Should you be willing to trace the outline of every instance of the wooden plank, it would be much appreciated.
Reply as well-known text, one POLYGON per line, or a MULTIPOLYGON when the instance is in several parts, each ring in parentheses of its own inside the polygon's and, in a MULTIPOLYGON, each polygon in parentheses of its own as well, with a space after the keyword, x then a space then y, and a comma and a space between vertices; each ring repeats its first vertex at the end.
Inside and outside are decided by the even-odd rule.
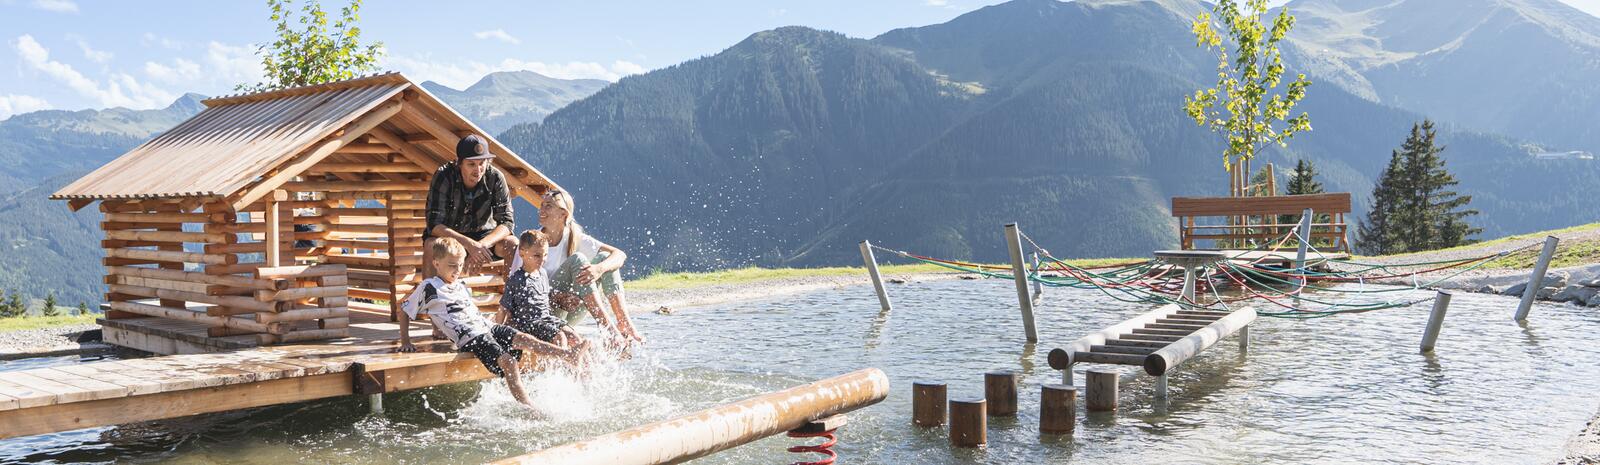
POLYGON ((54 396, 48 403, 52 405, 60 403, 76 402, 90 399, 90 395, 82 389, 74 386, 38 377, 25 371, 5 372, 5 379, 13 383, 42 391, 54 396))
POLYGON ((162 419, 319 399, 352 394, 353 387, 348 375, 337 373, 183 391, 167 392, 147 396, 127 397, 16 410, 0 411, 0 439, 101 426, 162 419))
POLYGON ((173 251, 126 249, 106 249, 108 257, 150 261, 154 261, 174 263, 225 264, 237 263, 237 257, 233 255, 221 254, 208 254, 173 251))
POLYGON ((307 278, 347 274, 347 267, 340 265, 298 265, 294 266, 264 267, 254 270, 259 279, 274 279, 307 278))
POLYGON ((108 271, 110 275, 130 276, 177 281, 184 281, 255 289, 274 290, 286 287, 286 283, 242 277, 221 275, 209 275, 204 273, 146 268, 122 267, 111 267, 108 271))
POLYGON ((151 242, 180 243, 188 242, 199 243, 219 243, 224 240, 225 234, 218 233, 183 232, 173 231, 136 231, 106 230, 105 234, 106 238, 114 240, 144 241, 151 242))
POLYGON ((41 368, 20 372, 72 386, 83 390, 86 400, 96 400, 128 396, 130 391, 127 387, 90 378, 78 374, 61 371, 54 368, 41 368))
POLYGON ((1226 216, 1299 214, 1306 208, 1312 208, 1315 213, 1351 213, 1351 195, 1347 193, 1327 193, 1321 194, 1251 197, 1173 197, 1171 207, 1171 214, 1176 217, 1195 216, 1226 216))
POLYGON ((1091 352, 1101 353, 1116 354, 1147 355, 1160 349, 1157 347, 1128 346, 1122 345, 1096 345, 1091 347, 1091 352))
POLYGON ((0 410, 23 409, 38 407, 54 404, 58 398, 56 393, 42 388, 42 387, 16 383, 11 381, 6 377, 0 375, 0 395, 5 395, 8 401, 0 404, 0 410))
POLYGON ((398 368, 383 371, 385 392, 394 392, 417 389, 439 385, 481 380, 495 377, 474 357, 463 357, 459 357, 451 362, 398 368))
POLYGON ((69 365, 54 367, 58 370, 122 386, 128 389, 128 396, 146 395, 162 392, 163 382, 153 377, 154 373, 123 367, 117 367, 113 370, 111 365, 99 363, 84 363, 86 364, 69 365))

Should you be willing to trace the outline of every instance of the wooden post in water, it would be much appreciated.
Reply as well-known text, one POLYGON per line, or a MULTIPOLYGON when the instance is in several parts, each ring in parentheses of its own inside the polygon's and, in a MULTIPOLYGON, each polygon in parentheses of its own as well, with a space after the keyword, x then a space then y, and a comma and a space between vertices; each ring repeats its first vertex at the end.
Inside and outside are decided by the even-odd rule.
POLYGON ((1118 401, 1118 381, 1119 373, 1115 371, 1095 369, 1086 372, 1085 399, 1086 409, 1090 412, 1104 412, 1116 410, 1118 401))
POLYGON ((974 400, 950 400, 949 405, 950 420, 949 439, 952 446, 967 448, 982 446, 986 444, 986 431, 987 425, 986 402, 983 398, 974 400))
POLYGON ((1041 433, 1054 434, 1072 434, 1075 430, 1077 389, 1071 385, 1051 384, 1041 386, 1041 397, 1040 428, 1041 433))
POLYGON ((1163 374, 1157 377, 1155 389, 1156 393, 1155 398, 1164 400, 1168 398, 1168 374, 1163 374))
POLYGON ((987 409, 987 414, 991 416, 1015 416, 1018 410, 1017 401, 1017 383, 1015 373, 1008 371, 995 371, 984 374, 986 399, 990 404, 987 409))
POLYGON ((382 395, 381 393, 376 393, 368 395, 370 413, 375 415, 382 414, 384 410, 382 395))
POLYGON ((1531 273, 1529 282, 1525 289, 1521 300, 1514 316, 1515 321, 1521 322, 1526 320, 1537 293, 1541 289, 1548 266, 1557 247, 1559 240, 1556 236, 1547 236, 1542 250, 1537 262, 1531 273))
POLYGON ((1028 290, 1028 281, 1023 259, 1023 253, 1017 223, 1009 223, 1004 225, 1005 238, 1008 248, 1018 296, 1021 309, 1027 343, 1036 343, 1037 339, 1031 299, 1028 290))
POLYGON ((860 250, 866 267, 868 271, 878 297, 882 310, 886 312, 891 310, 891 302, 885 288, 869 241, 863 240, 860 244, 860 250))
POLYGON ((1421 352, 1425 353, 1432 352, 1448 308, 1453 293, 1442 290, 1438 290, 1436 296, 1435 301, 1421 343, 1421 352))
POLYGON ((919 382, 914 382, 912 403, 913 413, 913 423, 918 426, 929 427, 936 427, 944 424, 946 419, 947 394, 946 385, 941 383, 919 382))

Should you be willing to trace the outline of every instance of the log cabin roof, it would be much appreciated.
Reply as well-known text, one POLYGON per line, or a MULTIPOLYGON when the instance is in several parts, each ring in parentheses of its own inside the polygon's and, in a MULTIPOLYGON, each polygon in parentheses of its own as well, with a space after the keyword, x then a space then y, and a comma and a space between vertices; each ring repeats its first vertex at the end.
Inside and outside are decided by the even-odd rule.
POLYGON ((535 202, 537 194, 556 185, 512 151, 400 73, 386 73, 331 83, 207 99, 205 110, 58 190, 51 199, 73 200, 74 209, 92 200, 206 198, 244 205, 279 186, 333 150, 352 143, 383 144, 429 170, 454 159, 454 146, 461 135, 477 134, 489 141, 491 152, 497 156, 494 164, 505 172, 516 195, 535 202))

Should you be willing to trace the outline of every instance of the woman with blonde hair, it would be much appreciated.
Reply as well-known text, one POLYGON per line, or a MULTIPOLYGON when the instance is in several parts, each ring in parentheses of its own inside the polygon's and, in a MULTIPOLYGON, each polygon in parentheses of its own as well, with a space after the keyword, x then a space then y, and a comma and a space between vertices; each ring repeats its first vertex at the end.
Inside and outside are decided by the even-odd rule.
POLYGON ((540 230, 548 237, 549 255, 544 264, 544 269, 551 282, 551 299, 554 315, 566 319, 570 325, 580 322, 585 313, 593 317, 601 326, 615 331, 617 336, 641 343, 645 340, 634 327, 627 313, 620 271, 627 258, 626 252, 589 236, 574 219, 574 203, 571 195, 559 190, 551 190, 543 194, 539 211, 540 230), (602 310, 608 306, 616 321, 614 323, 602 310), (605 294, 606 305, 602 305, 597 294, 605 294))

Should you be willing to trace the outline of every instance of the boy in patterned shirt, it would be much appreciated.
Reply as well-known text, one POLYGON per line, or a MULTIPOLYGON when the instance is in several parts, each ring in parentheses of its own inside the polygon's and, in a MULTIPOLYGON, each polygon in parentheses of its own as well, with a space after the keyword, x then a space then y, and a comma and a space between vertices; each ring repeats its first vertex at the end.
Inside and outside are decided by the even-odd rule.
POLYGON ((576 362, 574 351, 561 349, 505 325, 493 324, 481 314, 471 296, 470 290, 460 279, 466 256, 465 250, 459 242, 447 239, 434 239, 429 242, 437 275, 420 283, 403 304, 400 319, 400 352, 412 352, 416 350, 410 339, 409 331, 410 321, 423 313, 427 314, 435 328, 444 333, 459 351, 473 353, 490 372, 505 379, 513 397, 521 404, 532 406, 520 379, 518 363, 523 349, 540 354, 562 356, 576 362))
POLYGON ((519 331, 529 334, 562 350, 573 350, 580 354, 587 353, 587 342, 566 324, 565 320, 551 314, 550 294, 551 286, 543 265, 548 248, 546 235, 542 231, 528 230, 519 235, 517 253, 521 259, 521 266, 508 274, 501 302, 503 312, 496 316, 500 321, 519 331))

